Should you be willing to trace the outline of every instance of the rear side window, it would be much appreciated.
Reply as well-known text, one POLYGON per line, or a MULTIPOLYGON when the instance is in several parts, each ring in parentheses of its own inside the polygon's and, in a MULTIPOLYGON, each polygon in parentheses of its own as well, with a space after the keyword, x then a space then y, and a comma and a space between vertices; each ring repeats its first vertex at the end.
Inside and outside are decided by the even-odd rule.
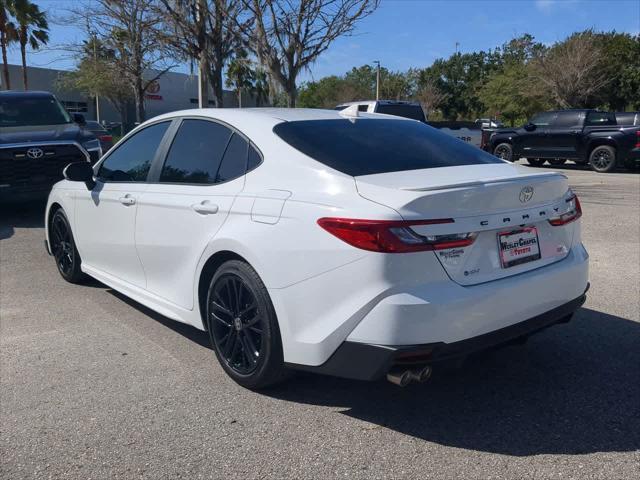
POLYGON ((203 120, 187 119, 182 122, 170 148, 160 176, 160 182, 171 183, 212 184, 216 183, 216 177, 223 155, 233 132, 228 128, 220 124, 203 120))
POLYGON ((252 170, 259 166, 262 161, 262 158, 254 146, 250 144, 249 149, 247 164, 247 172, 252 170))
POLYGON ((615 115, 613 113, 605 112, 588 112, 586 118, 585 125, 589 126, 608 125, 615 125, 617 124, 615 115))
POLYGON ((395 105, 391 104, 379 104, 376 109, 376 113, 388 114, 421 121, 423 122, 426 120, 422 108, 418 105, 411 105, 401 104, 395 105))
POLYGON ((223 157, 216 179, 216 183, 228 181, 243 176, 246 170, 248 149, 248 142, 238 134, 234 133, 228 145, 223 157))
POLYGON ((550 127, 555 128, 581 126, 581 112, 574 112, 568 111, 566 112, 558 112, 555 117, 552 121, 550 127))
POLYGON ((142 129, 130 137, 109 155, 101 165, 97 177, 106 182, 145 182, 152 162, 170 122, 162 122, 142 129))
POLYGON ((422 123, 403 120, 373 119, 360 118, 354 121, 345 119, 293 121, 280 123, 274 127, 274 133, 290 145, 312 158, 334 169, 353 176, 442 167, 482 164, 503 163, 498 158, 422 123))

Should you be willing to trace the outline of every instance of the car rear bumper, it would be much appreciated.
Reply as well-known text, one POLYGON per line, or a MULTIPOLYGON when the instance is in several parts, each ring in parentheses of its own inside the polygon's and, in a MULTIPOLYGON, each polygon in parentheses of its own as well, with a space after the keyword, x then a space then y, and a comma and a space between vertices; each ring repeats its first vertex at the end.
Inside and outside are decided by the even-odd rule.
POLYGON ((380 345, 346 341, 336 351, 323 365, 313 367, 298 365, 290 365, 291 367, 316 373, 353 379, 370 381, 379 379, 395 367, 413 367, 419 365, 431 365, 465 357, 476 352, 506 345, 517 339, 529 336, 555 324, 568 322, 572 315, 586 300, 586 292, 577 298, 540 315, 482 335, 451 343, 440 342, 414 345, 380 345))
MULTIPOLYGON (((298 355, 288 355, 285 342, 285 361, 294 367, 355 378, 372 379, 392 365, 395 353, 401 350, 431 348, 437 344, 439 358, 463 346, 479 344, 483 348, 523 335, 560 321, 580 306, 588 284, 588 255, 582 244, 578 242, 564 260, 521 274, 477 285, 466 287, 444 278, 422 284, 405 285, 399 288, 391 289, 372 299, 351 318, 356 324, 350 327, 346 322, 325 333, 336 316, 327 314, 337 300, 324 296, 324 311, 314 309, 308 301, 304 304, 321 319, 320 326, 327 328, 318 342, 311 342, 309 334, 298 355), (363 364, 372 364, 371 368, 363 368, 363 364)), ((342 285, 336 280, 336 288, 341 288, 344 300, 354 300, 348 292, 348 284, 342 285)), ((367 278, 367 271, 357 271, 357 275, 350 275, 351 281, 356 278, 367 278)))

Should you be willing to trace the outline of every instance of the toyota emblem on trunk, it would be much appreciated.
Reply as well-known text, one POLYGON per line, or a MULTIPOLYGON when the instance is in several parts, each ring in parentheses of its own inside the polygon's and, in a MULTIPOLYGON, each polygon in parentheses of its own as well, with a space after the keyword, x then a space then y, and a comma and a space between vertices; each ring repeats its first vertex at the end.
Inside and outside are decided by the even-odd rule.
POLYGON ((519 195, 519 198, 522 203, 526 203, 531 200, 532 196, 533 198, 534 191, 533 187, 529 186, 525 186, 521 191, 519 195))
POLYGON ((27 151, 27 156, 32 159, 38 159, 42 157, 44 153, 42 149, 38 148, 29 148, 27 151))

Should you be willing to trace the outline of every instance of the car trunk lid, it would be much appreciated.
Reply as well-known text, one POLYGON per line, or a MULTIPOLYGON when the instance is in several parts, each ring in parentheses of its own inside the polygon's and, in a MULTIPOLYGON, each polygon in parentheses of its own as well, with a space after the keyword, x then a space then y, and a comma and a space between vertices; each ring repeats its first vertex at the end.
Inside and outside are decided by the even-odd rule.
POLYGON ((571 207, 567 200, 568 186, 566 176, 553 172, 543 172, 507 163, 499 164, 448 167, 388 173, 355 177, 359 194, 369 200, 394 208, 406 221, 451 218, 451 223, 412 226, 413 230, 420 235, 451 235, 474 232, 476 236, 473 244, 465 247, 439 250, 428 254, 435 254, 452 280, 462 285, 472 285, 507 277, 559 261, 568 254, 572 241, 573 225, 552 226, 548 220, 567 211, 571 207))

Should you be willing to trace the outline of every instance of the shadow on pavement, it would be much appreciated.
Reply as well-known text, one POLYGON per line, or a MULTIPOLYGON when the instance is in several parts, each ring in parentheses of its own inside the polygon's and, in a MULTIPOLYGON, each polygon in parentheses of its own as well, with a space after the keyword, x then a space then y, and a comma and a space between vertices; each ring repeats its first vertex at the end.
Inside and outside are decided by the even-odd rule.
MULTIPOLYGON (((401 388, 384 381, 369 383, 302 373, 285 383, 258 393, 286 401, 345 409, 340 413, 371 424, 374 428, 384 427, 423 440, 457 448, 516 456, 548 454, 584 454, 600 452, 627 452, 640 450, 640 323, 582 307, 569 324, 555 326, 531 337, 525 346, 508 347, 474 356, 461 369, 436 372, 429 382, 401 388)), ((193 327, 170 320, 112 290, 107 291, 177 333, 206 348, 211 348, 207 334, 193 327)))
POLYGON ((531 338, 524 347, 510 347, 480 356, 457 371, 437 374, 429 382, 402 389, 386 382, 370 384, 307 374, 263 393, 283 400, 308 404, 345 408, 342 414, 427 441, 458 448, 517 456, 548 454, 577 454, 637 451, 640 447, 640 324, 618 317, 587 309, 581 309, 570 324, 557 326, 531 338))
POLYGON ((0 205, 0 240, 6 239, 13 236, 15 228, 42 228, 44 225, 44 214, 46 206, 46 200, 36 201, 12 204, 4 204, 0 205))

